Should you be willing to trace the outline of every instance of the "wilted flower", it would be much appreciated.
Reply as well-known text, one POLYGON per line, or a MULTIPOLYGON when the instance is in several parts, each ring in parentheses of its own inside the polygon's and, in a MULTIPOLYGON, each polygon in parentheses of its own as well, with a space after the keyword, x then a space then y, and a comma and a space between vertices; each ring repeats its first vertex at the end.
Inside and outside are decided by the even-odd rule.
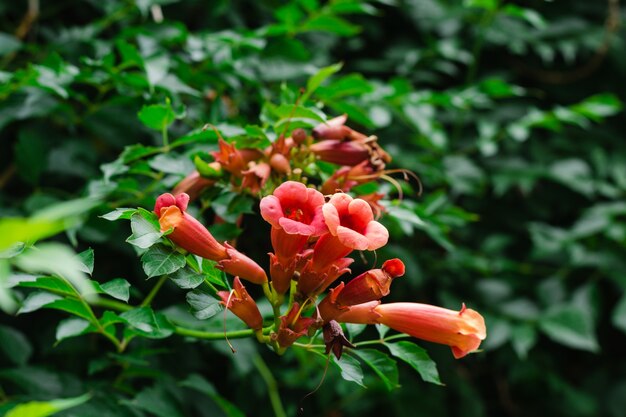
POLYGON ((250 162, 247 170, 241 172, 243 176, 241 187, 248 190, 250 193, 255 194, 259 193, 266 183, 271 173, 271 166, 265 162, 250 162))

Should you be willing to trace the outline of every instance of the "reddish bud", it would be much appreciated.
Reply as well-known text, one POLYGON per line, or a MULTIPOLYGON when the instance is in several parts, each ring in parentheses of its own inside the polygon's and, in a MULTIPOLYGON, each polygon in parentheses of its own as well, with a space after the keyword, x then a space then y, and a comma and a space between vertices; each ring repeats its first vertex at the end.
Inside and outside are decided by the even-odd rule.
POLYGON ((243 321, 251 328, 255 330, 260 330, 263 324, 263 320, 258 307, 255 302, 249 295, 239 278, 240 277, 235 277, 232 291, 219 291, 218 296, 222 299, 221 303, 243 321))

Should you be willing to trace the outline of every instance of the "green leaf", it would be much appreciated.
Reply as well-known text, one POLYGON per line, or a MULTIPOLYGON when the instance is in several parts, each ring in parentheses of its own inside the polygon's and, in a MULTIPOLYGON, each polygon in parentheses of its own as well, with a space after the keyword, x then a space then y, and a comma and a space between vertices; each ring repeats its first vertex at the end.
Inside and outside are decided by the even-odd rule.
POLYGON ((309 31, 319 31, 333 33, 342 36, 351 36, 360 32, 360 27, 352 24, 343 18, 331 15, 317 15, 305 22, 298 30, 302 32, 309 31))
POLYGON ((4 417, 45 417, 53 415, 61 411, 75 407, 86 402, 91 398, 91 394, 85 394, 79 397, 63 399, 58 399, 44 402, 34 401, 18 405, 7 413, 4 417))
POLYGON ((388 390, 390 391, 395 388, 399 387, 398 380, 399 379, 397 366, 395 361, 386 354, 376 349, 360 349, 358 350, 354 350, 354 353, 359 356, 362 360, 370 366, 383 382, 388 390))
POLYGON ((79 259, 82 263, 83 268, 81 270, 86 273, 90 275, 93 273, 94 265, 94 249, 90 248, 78 254, 79 259))
POLYGON ((147 252, 142 257, 143 267, 144 271, 149 278, 161 275, 170 274, 183 267, 186 263, 185 258, 182 254, 171 249, 169 249, 161 245, 157 245, 149 248, 147 252))
POLYGON ((186 297, 187 303, 191 306, 193 315, 200 320, 205 320, 213 316, 222 311, 222 306, 219 301, 210 295, 199 290, 195 290, 187 293, 186 297))
POLYGON ((626 294, 622 296, 622 297, 618 303, 615 307, 612 314, 612 324, 619 329, 626 333, 626 294))
POLYGON ((93 292, 93 286, 89 284, 87 278, 82 270, 84 266, 82 262, 68 246, 58 243, 42 243, 35 248, 31 248, 15 258, 15 262, 19 267, 25 271, 33 273, 46 273, 60 276, 66 279, 82 294, 86 295, 93 292))
POLYGON ((80 317, 90 321, 95 319, 92 312, 83 303, 78 300, 66 298, 62 299, 59 299, 47 304, 42 307, 55 309, 63 311, 80 317))
POLYGON ((511 336, 511 345, 520 359, 526 359, 528 352, 537 342, 537 332, 535 326, 525 323, 516 326, 512 329, 511 336))
POLYGON ((353 340, 367 328, 367 324, 359 324, 345 323, 345 326, 349 334, 350 341, 351 340, 353 340))
POLYGON ((593 120, 600 121, 604 118, 618 113, 623 107, 623 105, 619 98, 615 95, 610 93, 605 93, 599 94, 587 98, 582 102, 575 105, 571 106, 571 110, 593 120))
POLYGON ((245 414, 234 404, 219 395, 212 384, 199 374, 191 374, 188 378, 180 383, 181 386, 187 387, 193 389, 206 395, 212 399, 226 415, 228 417, 245 417, 245 414))
POLYGON ((192 270, 191 268, 186 267, 178 270, 170 275, 170 279, 179 287, 183 289, 193 289, 199 286, 204 282, 204 277, 203 275, 192 270))
POLYGON ((429 356, 427 351, 414 343, 407 341, 401 341, 396 343, 385 343, 385 344, 393 356, 400 359, 408 364, 416 370, 424 381, 439 385, 443 385, 440 379, 436 365, 436 364, 429 356))
POLYGON ((17 365, 25 365, 28 361, 33 351, 32 346, 24 334, 10 327, 0 325, 0 340, 2 341, 0 344, 0 350, 7 359, 17 365))
POLYGON ((0 31, 0 56, 3 56, 15 52, 20 49, 22 44, 20 40, 14 36, 0 31))
POLYGON ((52 276, 48 277, 39 277, 34 280, 24 280, 19 282, 19 287, 36 288, 51 291, 57 293, 62 293, 66 295, 76 295, 78 294, 74 288, 65 281, 57 277, 52 276))
POLYGON ((114 298, 126 302, 128 302, 130 294, 130 283, 126 280, 121 278, 117 278, 100 285, 101 288, 105 293, 114 298))
POLYGON ((307 88, 305 92, 302 96, 300 100, 302 103, 306 103, 306 101, 311 95, 327 78, 336 73, 340 71, 343 66, 343 63, 338 63, 322 68, 307 81, 307 88))
POLYGON ((114 210, 99 217, 103 218, 107 220, 112 221, 120 219, 130 219, 137 211, 137 209, 131 208, 118 208, 114 210))
POLYGON ((593 352, 599 352, 599 347, 594 333, 593 322, 589 316, 579 309, 573 306, 565 305, 557 305, 547 311, 539 321, 539 327, 548 337, 557 342, 572 348, 585 350, 593 352))
POLYGON ((90 325, 89 321, 80 318, 76 318, 72 317, 61 321, 57 327, 56 332, 56 337, 57 343, 65 339, 73 337, 79 336, 88 332, 90 325))
POLYGON ((389 327, 382 324, 376 324, 375 326, 380 338, 380 339, 384 339, 385 336, 390 329, 389 327))
POLYGON ((132 401, 123 401, 133 409, 144 410, 158 417, 184 417, 175 400, 161 385, 156 385, 153 387, 145 388, 135 396, 132 401))
POLYGON ((146 126, 155 130, 161 131, 171 124, 176 119, 176 115, 169 103, 167 104, 158 104, 143 106, 138 114, 139 120, 146 126))
POLYGON ((360 364, 358 360, 348 354, 344 354, 339 360, 332 356, 331 357, 332 362, 340 369, 342 378, 347 381, 353 382, 365 388, 363 381, 364 375, 360 364))
POLYGON ((19 174, 25 180, 32 185, 37 185, 39 181, 39 177, 46 167, 47 163, 47 154, 44 140, 39 136, 39 132, 28 130, 21 130, 18 136, 18 140, 15 146, 15 159, 19 174))
POLYGON ((43 291, 39 291, 29 294, 28 296, 22 303, 21 307, 17 312, 17 314, 29 313, 37 310, 57 300, 63 299, 58 295, 43 291))
POLYGON ((126 241, 131 244, 140 248, 145 249, 149 248, 160 240, 161 236, 163 235, 161 231, 139 213, 134 213, 131 218, 131 226, 132 234, 126 241))
POLYGON ((150 307, 140 307, 120 314, 119 317, 126 321, 127 324, 131 326, 133 331, 138 334, 148 338, 159 339, 169 337, 174 331, 174 327, 164 315, 160 313, 155 313, 150 307))

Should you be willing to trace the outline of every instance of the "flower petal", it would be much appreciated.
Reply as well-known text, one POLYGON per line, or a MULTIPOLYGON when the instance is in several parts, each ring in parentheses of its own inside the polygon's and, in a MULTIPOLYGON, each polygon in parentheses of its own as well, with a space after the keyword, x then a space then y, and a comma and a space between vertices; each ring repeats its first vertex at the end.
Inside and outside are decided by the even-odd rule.
POLYGON ((275 195, 270 195, 263 198, 260 203, 260 211, 263 218, 265 220, 273 226, 276 227, 280 227, 279 220, 284 216, 282 206, 280 200, 275 195))
POLYGON ((387 229, 380 223, 375 221, 371 221, 367 226, 365 231, 365 235, 368 241, 368 250, 375 250, 383 246, 388 242, 389 234, 387 229))

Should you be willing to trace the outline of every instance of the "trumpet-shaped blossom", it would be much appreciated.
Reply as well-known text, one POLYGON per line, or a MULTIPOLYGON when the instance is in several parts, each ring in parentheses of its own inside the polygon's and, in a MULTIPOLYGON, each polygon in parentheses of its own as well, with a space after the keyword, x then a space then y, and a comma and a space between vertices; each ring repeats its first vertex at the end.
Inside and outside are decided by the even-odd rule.
POLYGON ((218 296, 222 299, 221 304, 231 311, 251 328, 255 330, 260 330, 263 324, 263 320, 257 305, 254 300, 250 296, 238 277, 235 277, 232 291, 219 291, 218 296))
POLYGON ((355 199, 345 193, 336 193, 329 200, 322 208, 323 216, 330 234, 322 236, 315 245, 312 261, 314 271, 321 271, 337 259, 344 257, 353 250, 375 250, 385 245, 388 240, 388 232, 385 227, 373 219, 373 213, 371 207, 365 200, 355 199))
POLYGON ((302 250, 309 237, 321 235, 327 231, 321 208, 324 203, 324 197, 320 192, 312 188, 307 188, 303 183, 288 181, 279 186, 272 195, 264 197, 259 204, 262 217, 272 225, 272 242, 276 255, 281 262, 291 259, 302 250))
POLYGON ((460 312, 426 304, 401 302, 397 303, 381 304, 377 301, 367 303, 351 306, 347 311, 336 318, 340 322, 368 324, 383 324, 393 329, 427 341, 443 344, 450 346, 454 357, 458 359, 477 349, 482 341, 486 338, 486 327, 483 317, 477 312, 462 305, 460 312))
POLYGON ((206 228, 197 220, 186 212, 189 196, 183 192, 175 197, 167 192, 157 198, 154 211, 159 218, 160 229, 164 232, 171 229, 173 231, 168 236, 175 244, 193 254, 218 262, 217 267, 233 275, 237 275, 251 282, 259 284, 267 282, 267 276, 264 270, 255 262, 228 244, 220 244, 206 228))
POLYGON ((354 199, 349 195, 342 193, 337 193, 331 197, 330 201, 324 205, 322 209, 324 218, 330 233, 337 238, 344 245, 356 250, 375 250, 383 246, 387 243, 389 235, 387 229, 379 223, 373 220, 373 214, 370 205, 362 199, 354 199))
POLYGON ((176 196, 183 193, 189 195, 190 199, 193 200, 197 198, 204 189, 214 185, 215 180, 210 179, 202 177, 198 171, 195 170, 187 176, 176 185, 172 192, 173 195, 176 196))
POLYGON ((352 141, 330 140, 325 140, 311 145, 309 149, 322 160, 328 162, 340 165, 354 166, 368 160, 370 156, 370 151, 368 147, 360 142, 352 141))
POLYGON ((274 227, 283 230, 289 234, 298 234, 306 236, 319 236, 325 232, 326 228, 321 210, 321 208, 324 203, 324 197, 320 192, 312 188, 307 188, 304 184, 293 181, 287 181, 276 188, 273 194, 263 198, 260 203, 261 216, 274 227))
POLYGON ((399 259, 395 258, 385 262, 380 269, 374 269, 367 271, 353 279, 346 284, 342 283, 331 291, 329 295, 318 305, 318 310, 322 319, 326 322, 343 313, 349 306, 356 305, 378 300, 389 294, 391 284, 393 279, 404 275, 405 269, 403 262, 399 259))
POLYGON ((178 194, 175 198, 172 194, 166 193, 158 197, 155 206, 154 211, 157 215, 159 219, 160 228, 162 232, 172 229, 172 232, 167 237, 182 248, 201 257, 217 261, 228 257, 226 248, 216 240, 206 228, 198 221, 186 212, 189 200, 189 196, 185 193, 178 194))
POLYGON ((319 125, 313 129, 312 134, 314 138, 321 140, 342 140, 348 137, 352 129, 344 125, 347 120, 347 116, 345 114, 329 120, 325 123, 319 125))

